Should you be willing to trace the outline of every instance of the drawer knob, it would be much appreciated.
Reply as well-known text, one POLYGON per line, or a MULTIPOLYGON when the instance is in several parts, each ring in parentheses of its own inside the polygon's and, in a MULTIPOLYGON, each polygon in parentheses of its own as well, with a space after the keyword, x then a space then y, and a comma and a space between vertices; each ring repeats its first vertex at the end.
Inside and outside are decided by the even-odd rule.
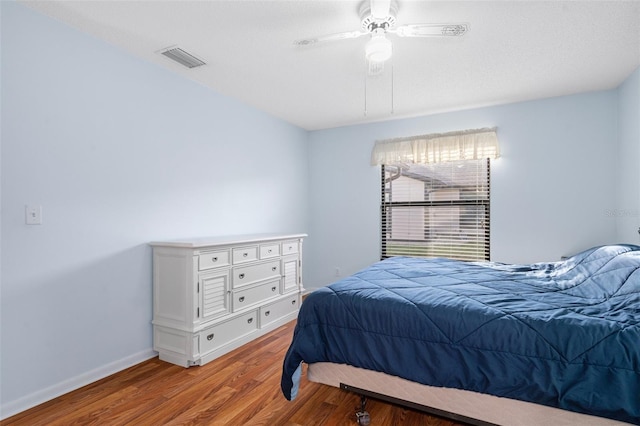
POLYGON ((272 271, 276 271, 277 267, 275 265, 273 268, 272 266, 272 271))
POLYGON ((292 305, 294 305, 296 304, 296 300, 292 300, 291 304, 292 302, 292 305))
POLYGON ((250 324, 253 322, 253 318, 249 318, 247 321, 249 325, 250 324))
POLYGON ((239 302, 244 302, 245 298, 246 297, 242 296, 239 298, 239 302))
POLYGON ((246 276, 244 275, 246 274, 242 273, 240 275, 239 273, 239 278, 242 279, 246 276))
POLYGON ((268 252, 269 254, 272 253, 272 249, 269 249, 268 252))
POLYGON ((211 341, 214 337, 214 333, 210 333, 212 334, 207 335, 207 340, 211 341))
POLYGON ((265 314, 265 316, 269 316, 270 315, 270 311, 266 311, 265 314))
POLYGON ((248 255, 248 254, 246 251, 244 254, 243 252, 243 257, 247 257, 248 255))
POLYGON ((271 288, 272 292, 275 292, 276 291, 276 287, 275 286, 271 288))
POLYGON ((218 258, 219 257, 212 257, 212 262, 217 262, 218 258))

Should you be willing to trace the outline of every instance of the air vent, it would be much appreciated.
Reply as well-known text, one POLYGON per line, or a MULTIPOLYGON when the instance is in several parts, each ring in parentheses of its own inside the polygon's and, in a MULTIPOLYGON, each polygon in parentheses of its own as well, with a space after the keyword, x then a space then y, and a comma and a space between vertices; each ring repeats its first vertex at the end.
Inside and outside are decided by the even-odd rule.
POLYGON ((179 47, 170 47, 157 52, 189 68, 193 68, 207 64, 200 59, 179 47))

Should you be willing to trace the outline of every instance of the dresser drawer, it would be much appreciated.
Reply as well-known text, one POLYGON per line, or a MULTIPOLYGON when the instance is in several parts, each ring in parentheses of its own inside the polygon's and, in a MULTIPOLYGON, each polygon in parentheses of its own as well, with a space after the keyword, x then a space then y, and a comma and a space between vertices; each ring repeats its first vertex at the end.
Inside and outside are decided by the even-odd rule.
POLYGON ((224 345, 244 336, 256 330, 258 326, 257 315, 257 311, 252 311, 227 321, 220 323, 201 331, 199 336, 200 344, 200 354, 201 356, 224 345))
POLYGON ((297 239, 292 241, 284 241, 282 244, 282 254, 285 255, 295 254, 298 253, 298 243, 297 239))
POLYGON ((273 278, 280 277, 281 264, 279 259, 256 264, 233 268, 232 279, 232 287, 235 288, 242 287, 256 282, 273 278))
POLYGON ((228 249, 223 251, 214 251, 201 253, 199 256, 199 269, 200 271, 229 265, 229 253, 228 249))
POLYGON ((284 317, 297 311, 299 307, 299 296, 296 294, 286 298, 260 308, 260 326, 263 327, 284 317))
POLYGON ((258 246, 249 246, 247 247, 241 247, 232 249, 232 255, 233 263, 236 264, 248 262, 253 261, 258 259, 258 246))
POLYGON ((234 312, 249 307, 262 303, 266 300, 280 295, 280 280, 276 280, 253 287, 240 290, 234 291, 233 296, 232 308, 234 312))
POLYGON ((260 257, 261 259, 265 259, 279 256, 280 254, 280 244, 276 243, 274 244, 268 244, 260 245, 260 257))

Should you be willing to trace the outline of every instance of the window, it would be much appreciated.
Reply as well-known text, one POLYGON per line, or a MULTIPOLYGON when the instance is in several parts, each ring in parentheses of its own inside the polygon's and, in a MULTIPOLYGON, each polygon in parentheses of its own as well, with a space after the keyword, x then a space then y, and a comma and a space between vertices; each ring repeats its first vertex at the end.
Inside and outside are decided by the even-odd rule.
POLYGON ((445 257, 461 260, 489 260, 490 250, 490 159, 478 159, 422 164, 390 165, 382 165, 382 201, 381 205, 382 223, 382 259, 392 256, 445 257))
POLYGON ((424 257, 445 257, 462 260, 490 260, 490 159, 500 158, 500 151, 495 127, 421 135, 376 141, 371 158, 371 165, 382 165, 382 200, 381 204, 382 226, 382 258, 400 255, 424 257))

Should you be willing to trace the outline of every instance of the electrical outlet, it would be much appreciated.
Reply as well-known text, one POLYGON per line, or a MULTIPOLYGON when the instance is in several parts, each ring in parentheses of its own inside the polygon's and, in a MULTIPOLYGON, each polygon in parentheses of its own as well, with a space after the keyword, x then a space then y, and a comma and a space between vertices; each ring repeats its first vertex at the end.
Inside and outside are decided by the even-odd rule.
POLYGON ((42 206, 38 205, 27 205, 25 208, 25 223, 28 225, 42 225, 42 206))

